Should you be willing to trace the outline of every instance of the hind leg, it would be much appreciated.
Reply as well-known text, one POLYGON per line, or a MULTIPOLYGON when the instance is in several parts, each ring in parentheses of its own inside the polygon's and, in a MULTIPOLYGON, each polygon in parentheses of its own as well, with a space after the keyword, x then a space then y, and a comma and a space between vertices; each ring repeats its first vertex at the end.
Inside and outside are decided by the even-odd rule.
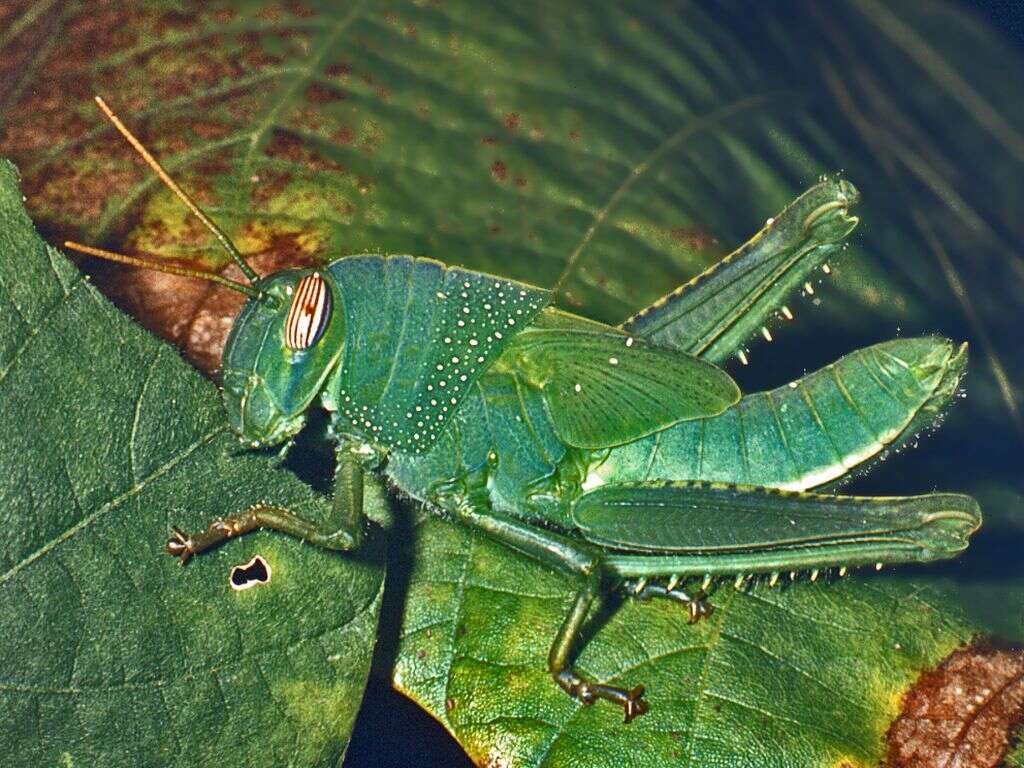
POLYGON ((666 584, 645 579, 628 580, 623 583, 623 588, 630 597, 643 601, 649 600, 653 598, 663 598, 672 600, 680 604, 686 609, 690 623, 694 623, 710 615, 714 609, 706 600, 706 596, 701 589, 691 593, 683 589, 675 578, 670 578, 666 584))

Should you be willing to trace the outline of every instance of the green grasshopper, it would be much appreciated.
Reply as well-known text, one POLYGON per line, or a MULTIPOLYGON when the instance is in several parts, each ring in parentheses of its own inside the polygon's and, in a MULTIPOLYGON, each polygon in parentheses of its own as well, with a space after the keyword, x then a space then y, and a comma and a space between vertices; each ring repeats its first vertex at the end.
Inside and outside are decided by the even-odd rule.
POLYGON ((363 476, 381 477, 402 496, 571 576, 579 584, 575 599, 549 650, 548 670, 562 690, 587 705, 602 699, 622 705, 627 722, 648 710, 642 692, 584 678, 572 668, 576 647, 594 600, 608 588, 619 588, 638 598, 665 597, 684 603, 692 621, 709 612, 702 594, 714 579, 762 577, 774 585, 781 572, 818 574, 823 569, 937 560, 959 554, 981 522, 978 504, 968 496, 944 493, 890 499, 802 492, 832 482, 931 421, 954 393, 965 364, 965 348, 934 338, 900 340, 870 347, 781 389, 744 397, 732 379, 714 364, 732 353, 773 313, 789 290, 835 251, 858 222, 848 211, 858 193, 845 179, 826 180, 804 193, 737 252, 619 326, 612 327, 551 307, 551 293, 539 287, 409 256, 351 255, 321 267, 257 275, 226 236, 177 185, 98 97, 102 110, 171 190, 207 225, 250 282, 246 285, 215 274, 162 265, 70 242, 66 246, 103 258, 221 283, 248 296, 222 354, 223 395, 227 416, 243 443, 254 449, 290 445, 315 405, 327 411, 337 464, 329 524, 304 519, 287 509, 262 504, 189 535, 175 527, 165 549, 182 562, 228 539, 266 527, 333 550, 352 550, 364 538, 363 476))

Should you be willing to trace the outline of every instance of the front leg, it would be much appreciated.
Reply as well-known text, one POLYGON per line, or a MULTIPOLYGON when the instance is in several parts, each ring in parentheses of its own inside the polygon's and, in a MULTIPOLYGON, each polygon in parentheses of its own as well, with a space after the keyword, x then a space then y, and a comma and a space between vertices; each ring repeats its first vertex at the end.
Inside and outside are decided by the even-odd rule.
POLYGON ((363 538, 363 470, 360 458, 348 445, 342 444, 336 450, 337 463, 334 480, 331 517, 327 524, 311 522, 282 507, 259 504, 239 515, 215 521, 205 531, 195 534, 187 534, 176 527, 172 528, 173 533, 165 545, 166 552, 175 557, 184 565, 193 557, 227 540, 261 528, 273 529, 325 548, 337 550, 350 550, 359 546, 363 538))
POLYGON ((567 693, 588 706, 600 698, 622 706, 626 723, 648 711, 648 705, 642 699, 644 687, 639 685, 630 690, 620 687, 595 682, 577 673, 572 665, 573 655, 594 600, 598 594, 606 574, 601 551, 568 538, 495 513, 483 514, 468 504, 462 504, 455 511, 462 523, 540 562, 577 577, 580 584, 573 606, 556 635, 549 652, 548 669, 554 680, 567 693))

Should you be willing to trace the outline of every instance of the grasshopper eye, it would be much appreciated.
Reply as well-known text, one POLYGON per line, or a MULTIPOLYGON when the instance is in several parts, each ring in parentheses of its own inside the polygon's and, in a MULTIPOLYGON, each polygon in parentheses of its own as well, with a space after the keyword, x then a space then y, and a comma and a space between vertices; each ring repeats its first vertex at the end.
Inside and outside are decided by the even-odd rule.
POLYGON ((308 349, 316 343, 324 332, 330 317, 331 309, 331 291, 319 273, 314 273, 303 278, 296 286, 284 327, 285 344, 289 349, 296 350, 308 349))

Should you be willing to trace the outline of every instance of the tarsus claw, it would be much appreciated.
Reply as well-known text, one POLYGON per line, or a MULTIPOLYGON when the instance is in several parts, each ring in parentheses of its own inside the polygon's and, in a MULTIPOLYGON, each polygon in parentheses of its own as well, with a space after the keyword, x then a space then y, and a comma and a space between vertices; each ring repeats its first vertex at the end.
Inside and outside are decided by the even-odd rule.
POLYGON ((625 718, 624 722, 628 724, 635 718, 648 712, 648 705, 642 698, 645 689, 643 685, 639 685, 627 693, 623 706, 625 718))
POLYGON ((715 608, 702 597, 696 597, 687 604, 688 618, 688 623, 692 624, 697 622, 701 619, 711 615, 715 608))
POLYGON ((180 559, 180 564, 183 566, 189 562, 195 552, 194 544, 191 537, 187 535, 176 526, 172 526, 172 535, 167 541, 165 545, 165 551, 172 556, 180 559))
POLYGON ((626 724, 648 711, 648 705, 642 698, 645 690, 643 685, 639 685, 628 691, 621 687, 588 681, 567 668, 553 675, 555 679, 565 692, 583 704, 588 706, 601 699, 618 704, 623 707, 626 724))

